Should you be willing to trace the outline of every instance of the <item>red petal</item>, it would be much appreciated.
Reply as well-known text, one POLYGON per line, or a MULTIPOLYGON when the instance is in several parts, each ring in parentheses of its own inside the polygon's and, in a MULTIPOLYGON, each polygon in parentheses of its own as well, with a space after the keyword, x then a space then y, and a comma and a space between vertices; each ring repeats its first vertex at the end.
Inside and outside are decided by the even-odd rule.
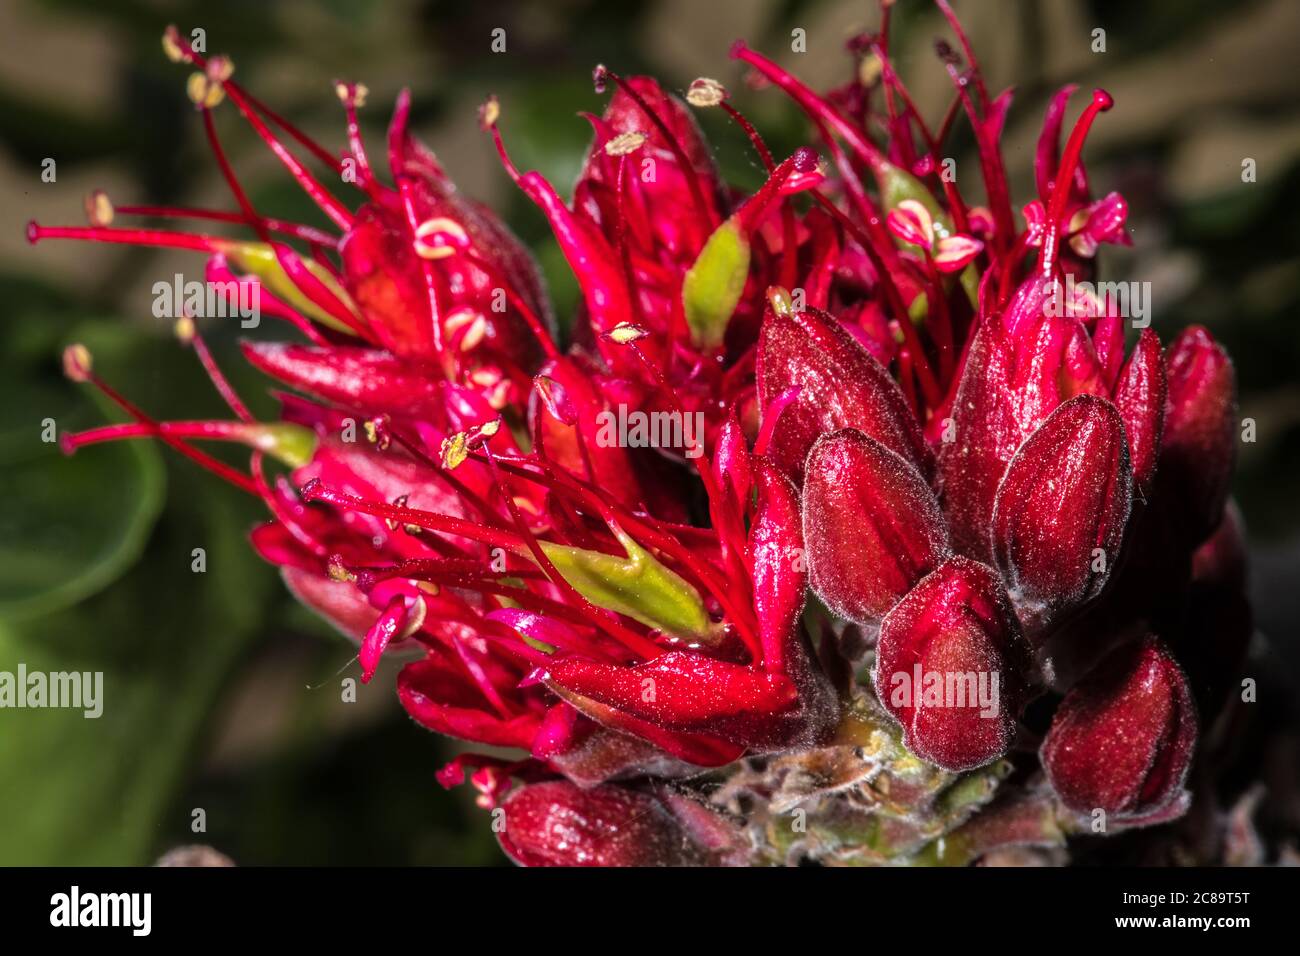
POLYGON ((990 557, 989 524, 997 488, 1009 461, 1022 441, 1021 429, 1010 396, 1010 353, 999 321, 984 321, 973 338, 952 409, 951 440, 941 443, 938 462, 940 496, 950 529, 954 547, 971 556, 983 559, 990 557))
POLYGON ((757 508, 749 533, 755 608, 759 623, 764 669, 778 674, 785 673, 791 655, 802 656, 798 624, 804 606, 807 575, 805 567, 799 499, 792 485, 764 457, 754 461, 757 483, 757 508))
POLYGON ((431 657, 404 666, 398 677, 398 695, 402 705, 413 718, 428 728, 447 735, 486 744, 528 749, 535 737, 540 723, 538 716, 530 714, 504 719, 491 712, 486 699, 461 673, 439 658, 431 657))
POLYGON ((365 412, 418 412, 438 407, 440 374, 382 351, 342 346, 318 347, 284 343, 245 342, 241 346, 248 361, 260 370, 296 388, 332 402, 365 412))
POLYGON ((1164 361, 1158 337, 1151 329, 1144 329, 1133 352, 1121 373, 1115 389, 1114 400, 1123 420, 1132 464, 1134 484, 1144 497, 1148 496, 1155 475, 1164 420, 1167 390, 1164 361))
POLYGON ((1122 423, 1115 407, 1108 401, 1087 395, 1074 398, 1060 407, 1025 441, 1008 467, 996 497, 992 522, 993 552, 1023 619, 1033 632, 1041 631, 1052 617, 1076 607, 1101 593, 1119 556, 1132 500, 1131 474, 1122 423))
POLYGON ((901 457, 855 429, 844 429, 821 438, 809 453, 803 497, 803 523, 813 587, 831 609, 842 616, 862 624, 876 624, 913 585, 941 563, 947 554, 946 526, 937 501, 919 473, 901 457))
POLYGON ((787 678, 689 652, 673 651, 640 665, 626 667, 568 658, 551 664, 541 678, 550 688, 574 693, 670 731, 713 734, 741 743, 765 741, 784 723, 780 717, 797 703, 796 686, 787 678))

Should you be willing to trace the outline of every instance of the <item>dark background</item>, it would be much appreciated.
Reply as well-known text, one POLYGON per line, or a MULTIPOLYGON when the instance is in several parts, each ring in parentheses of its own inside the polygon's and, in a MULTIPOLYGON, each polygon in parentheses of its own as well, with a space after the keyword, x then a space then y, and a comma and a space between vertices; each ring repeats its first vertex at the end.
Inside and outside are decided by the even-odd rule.
MULTIPOLYGON (((152 282, 180 273, 201 279, 200 257, 120 247, 24 242, 24 221, 80 224, 85 193, 103 187, 118 202, 232 206, 183 89, 188 70, 165 61, 158 41, 166 23, 205 28, 209 53, 229 53, 240 81, 334 150, 343 143, 343 116, 331 88, 334 77, 365 81, 372 94, 362 116, 377 165, 392 99, 403 84, 415 93, 415 125, 467 193, 491 202, 537 250, 562 315, 574 300, 574 287, 538 213, 513 190, 475 123, 474 108, 492 91, 502 97, 504 134, 521 168, 540 168, 564 191, 579 169, 589 130, 576 112, 601 110, 589 73, 598 61, 626 73, 651 71, 676 90, 703 74, 722 80, 780 154, 805 141, 800 114, 775 91, 747 91, 726 49, 742 36, 821 88, 844 81, 851 66, 840 47, 854 29, 877 23, 869 2, 428 2, 134 2, 6 0, 0 7, 0 602, 0 670, 104 670, 106 711, 96 722, 69 711, 0 711, 0 864, 145 864, 179 843, 209 843, 243 863, 497 863, 502 859, 469 791, 442 792, 433 775, 455 746, 409 723, 396 703, 390 669, 345 705, 339 680, 356 672, 354 647, 295 604, 243 539, 261 509, 193 466, 144 443, 97 446, 66 460, 38 438, 45 417, 65 431, 102 422, 105 409, 58 373, 62 346, 84 340, 104 375, 159 418, 225 416, 195 360, 150 313, 152 282), (808 54, 788 53, 791 28, 807 30, 808 54), (489 52, 492 28, 507 29, 507 53, 489 52), (207 550, 207 572, 190 571, 192 548, 207 550), (57 160, 57 182, 40 180, 44 157, 57 160), (190 832, 195 808, 206 812, 206 833, 190 832)), ((1251 535, 1257 625, 1293 673, 1300 654, 1300 510, 1295 479, 1300 458, 1300 229, 1299 5, 1290 0, 1130 2, 1126 0, 969 0, 957 3, 993 87, 1018 86, 1005 140, 1018 205, 1030 199, 1032 149, 1046 96, 1064 81, 1107 86, 1118 105, 1098 123, 1086 154, 1096 194, 1118 187, 1130 199, 1134 249, 1106 252, 1106 277, 1151 280, 1156 326, 1166 341, 1187 322, 1206 323, 1237 359, 1243 414, 1257 421, 1257 442, 1243 446, 1236 490, 1251 535), (1258 182, 1241 183, 1244 157, 1257 160, 1258 182), (1092 53, 1093 29, 1106 30, 1106 53, 1092 53)), ((321 219, 227 103, 215 114, 225 146, 260 212, 313 222, 321 219)), ((925 0, 900 0, 895 14, 897 61, 924 112, 933 119, 950 94, 931 42, 947 32, 925 0)), ((745 186, 760 179, 753 155, 734 129, 703 116, 725 175, 745 186)), ((270 414, 264 383, 244 369, 234 350, 239 329, 207 326, 206 335, 247 401, 270 414)))

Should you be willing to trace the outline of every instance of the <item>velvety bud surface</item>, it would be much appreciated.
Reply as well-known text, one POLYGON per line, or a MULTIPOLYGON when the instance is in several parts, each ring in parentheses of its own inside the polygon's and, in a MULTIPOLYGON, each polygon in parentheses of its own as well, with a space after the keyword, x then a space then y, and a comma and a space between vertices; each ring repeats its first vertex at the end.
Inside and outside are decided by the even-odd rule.
POLYGON ((1123 426, 1114 404, 1087 394, 1064 403, 1025 441, 1008 467, 995 499, 992 527, 994 557, 1025 620, 1041 625, 1050 617, 1077 606, 1101 593, 1118 559, 1131 506, 1131 476, 1123 426))
POLYGON ((1098 808, 1115 815, 1140 816, 1160 810, 1180 791, 1197 739, 1197 717, 1186 679, 1178 664, 1158 640, 1151 638, 1118 649, 1063 699, 1039 754, 1051 784, 1061 799, 1070 809, 1087 814, 1098 808))
POLYGON ((585 790, 565 780, 528 785, 511 793, 504 801, 504 826, 498 837, 504 851, 517 863, 527 866, 661 866, 699 865, 706 862, 706 853, 691 841, 686 830, 660 801, 648 794, 608 785, 585 790))
POLYGON ((1188 542, 1195 546, 1217 527, 1228 494, 1237 451, 1237 411, 1235 373, 1230 358, 1204 328, 1193 326, 1183 331, 1167 350, 1168 404, 1160 457, 1160 497, 1166 498, 1184 524, 1188 542))
POLYGON ((781 314, 769 309, 764 321, 759 344, 758 388, 760 404, 764 408, 792 387, 798 387, 798 396, 783 408, 772 432, 770 455, 780 468, 799 483, 803 477, 805 457, 819 435, 842 427, 856 428, 926 472, 931 458, 918 424, 896 382, 874 358, 830 316, 819 312, 781 314))
POLYGON ((947 530, 937 500, 918 471, 891 450, 856 429, 842 429, 820 439, 809 454, 803 494, 803 527, 813 588, 835 612, 863 625, 877 623, 913 584, 940 564, 947 553, 947 530))
POLYGON ((885 618, 881 628, 873 677, 879 700, 903 726, 905 745, 915 754, 950 771, 967 770, 987 763, 1008 752, 1024 697, 1024 686, 1016 671, 1025 658, 1020 630, 997 575, 987 566, 963 557, 952 557, 912 589, 885 618))

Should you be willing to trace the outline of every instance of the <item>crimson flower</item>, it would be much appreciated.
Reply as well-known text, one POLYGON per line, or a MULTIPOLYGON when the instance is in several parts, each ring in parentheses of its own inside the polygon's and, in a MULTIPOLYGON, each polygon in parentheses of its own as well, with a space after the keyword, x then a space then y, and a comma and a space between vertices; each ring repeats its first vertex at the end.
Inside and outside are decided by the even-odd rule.
POLYGON ((479 115, 509 177, 544 215, 583 293, 571 346, 561 347, 536 266, 493 212, 457 193, 436 157, 409 132, 409 95, 399 96, 388 137, 389 184, 370 165, 356 122, 365 87, 340 82, 348 145, 340 156, 318 145, 240 86, 226 57, 203 58, 170 28, 163 49, 195 70, 188 88, 236 207, 226 211, 120 205, 93 196, 88 227, 28 226, 31 241, 68 238, 194 249, 229 295, 254 285, 263 311, 299 333, 294 342, 245 344, 247 360, 287 387, 278 422, 256 422, 218 368, 192 316, 177 325, 231 410, 232 421, 161 422, 99 379, 83 346, 65 352, 67 374, 100 387, 131 420, 68 437, 67 451, 106 439, 154 437, 264 501, 271 517, 251 538, 296 596, 357 642, 362 681, 401 651, 396 693, 410 716, 434 731, 510 754, 464 753, 437 774, 443 785, 473 784, 484 807, 504 811, 501 846, 518 863, 615 865, 822 862, 970 862, 1009 844, 1055 848, 1102 809, 1122 828, 1171 819, 1188 805, 1181 786, 1198 737, 1224 699, 1206 680, 1239 664, 1240 642, 1207 651, 1187 610, 1240 607, 1240 549, 1226 504, 1234 457, 1235 388, 1231 362, 1203 329, 1186 330, 1166 351, 1149 328, 1127 349, 1124 315, 1080 291, 1099 243, 1126 243, 1123 197, 1092 198, 1080 155, 1091 124, 1112 100, 1097 90, 1060 151, 1069 86, 1051 100, 1037 154, 1038 194, 1017 226, 998 142, 1012 94, 991 97, 960 26, 941 2, 964 52, 940 48, 960 112, 974 131, 987 208, 971 207, 943 168, 943 138, 922 119, 886 54, 888 25, 849 44, 858 66, 849 85, 825 97, 742 43, 731 54, 805 111, 819 140, 778 159, 716 80, 697 79, 680 99, 651 79, 595 69, 597 93, 613 88, 571 199, 508 158, 503 105, 491 97, 479 115), (227 98, 333 224, 326 230, 259 215, 225 157, 212 113, 227 98), (722 183, 690 108, 719 108, 746 133, 767 174, 750 195, 722 183), (256 238, 112 225, 117 215, 239 227, 256 238), (198 440, 236 441, 253 449, 246 472, 197 448, 198 440))

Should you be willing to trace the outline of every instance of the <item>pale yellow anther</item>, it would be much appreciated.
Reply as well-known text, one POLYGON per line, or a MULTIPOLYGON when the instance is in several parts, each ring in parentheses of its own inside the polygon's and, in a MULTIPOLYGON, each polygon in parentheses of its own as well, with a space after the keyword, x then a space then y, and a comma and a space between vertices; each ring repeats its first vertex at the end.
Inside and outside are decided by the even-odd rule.
POLYGON ((63 367, 65 376, 70 380, 76 382, 85 382, 90 378, 93 367, 93 360, 90 352, 83 344, 75 343, 65 348, 63 355, 63 367))
POLYGON ((443 466, 452 471, 465 461, 468 456, 468 439, 466 433, 458 432, 444 439, 441 446, 441 459, 443 466))
POLYGON ((385 450, 391 445, 391 437, 386 430, 381 430, 382 422, 378 419, 369 419, 363 422, 363 428, 369 442, 376 445, 379 450, 385 450))
POLYGON ((625 156, 640 148, 646 142, 646 136, 638 131, 628 131, 612 138, 605 143, 604 148, 605 153, 610 156, 625 156))
POLYGON ((883 71, 883 63, 878 54, 873 51, 866 54, 858 64, 858 78, 861 84, 867 87, 873 87, 880 78, 883 71))
POLYGON ((427 605, 422 597, 416 596, 412 605, 408 609, 406 623, 401 633, 395 637, 395 640, 402 640, 410 637, 421 629, 427 614, 427 605))
POLYGON ((785 288, 778 286, 772 286, 767 289, 766 294, 769 304, 775 314, 780 315, 790 315, 794 312, 793 301, 789 292, 785 288))
POLYGON ((722 84, 712 78, 702 77, 693 81, 687 91, 686 98, 690 105, 700 108, 716 107, 728 97, 728 92, 722 84))
POLYGON ((423 258, 434 260, 455 255, 458 248, 468 244, 468 235, 462 226, 454 220, 446 217, 435 217, 421 223, 415 230, 415 251, 423 258))
POLYGON ((88 220, 91 225, 102 228, 111 225, 114 218, 114 207, 106 192, 102 190, 95 190, 87 195, 85 202, 85 208, 88 220))
POLYGON ((501 113, 499 101, 495 95, 492 95, 484 102, 479 111, 480 127, 485 130, 491 129, 498 121, 501 113))
POLYGON ((178 340, 183 344, 187 345, 192 342, 196 334, 196 327, 193 319, 189 316, 181 316, 176 321, 174 325, 174 332, 178 340))
POLYGON ((482 425, 479 429, 479 434, 484 438, 491 438, 498 432, 503 421, 500 417, 482 425))
POLYGON ((368 89, 363 83, 350 84, 340 81, 335 83, 335 91, 338 98, 345 106, 350 104, 354 107, 359 109, 365 106, 368 89))
POLYGON ((442 324, 449 339, 463 330, 458 346, 461 351, 469 352, 482 342, 487 332, 487 323, 483 315, 477 311, 469 308, 460 308, 449 314, 442 324))
POLYGON ((339 582, 346 582, 350 583, 356 581, 356 575, 346 568, 340 555, 333 555, 329 558, 328 565, 328 575, 330 579, 339 582))
POLYGON ((178 32, 174 26, 169 26, 162 36, 162 48, 166 56, 171 62, 178 63, 186 61, 187 57, 177 38, 178 32))
POLYGON ((220 81, 214 81, 203 72, 194 72, 187 81, 187 94, 192 102, 196 105, 208 109, 214 108, 221 103, 225 95, 224 88, 220 81))
POLYGON ((489 393, 487 397, 488 404, 495 410, 499 411, 505 408, 510 402, 511 390, 511 382, 507 379, 502 378, 497 384, 489 393))
POLYGON ((485 318, 481 315, 476 315, 465 334, 460 340, 459 349, 463 352, 469 352, 482 343, 487 333, 487 323, 485 318))
POLYGON ((629 322, 621 322, 612 329, 607 335, 610 340, 621 345, 631 343, 649 334, 646 330, 629 322))

